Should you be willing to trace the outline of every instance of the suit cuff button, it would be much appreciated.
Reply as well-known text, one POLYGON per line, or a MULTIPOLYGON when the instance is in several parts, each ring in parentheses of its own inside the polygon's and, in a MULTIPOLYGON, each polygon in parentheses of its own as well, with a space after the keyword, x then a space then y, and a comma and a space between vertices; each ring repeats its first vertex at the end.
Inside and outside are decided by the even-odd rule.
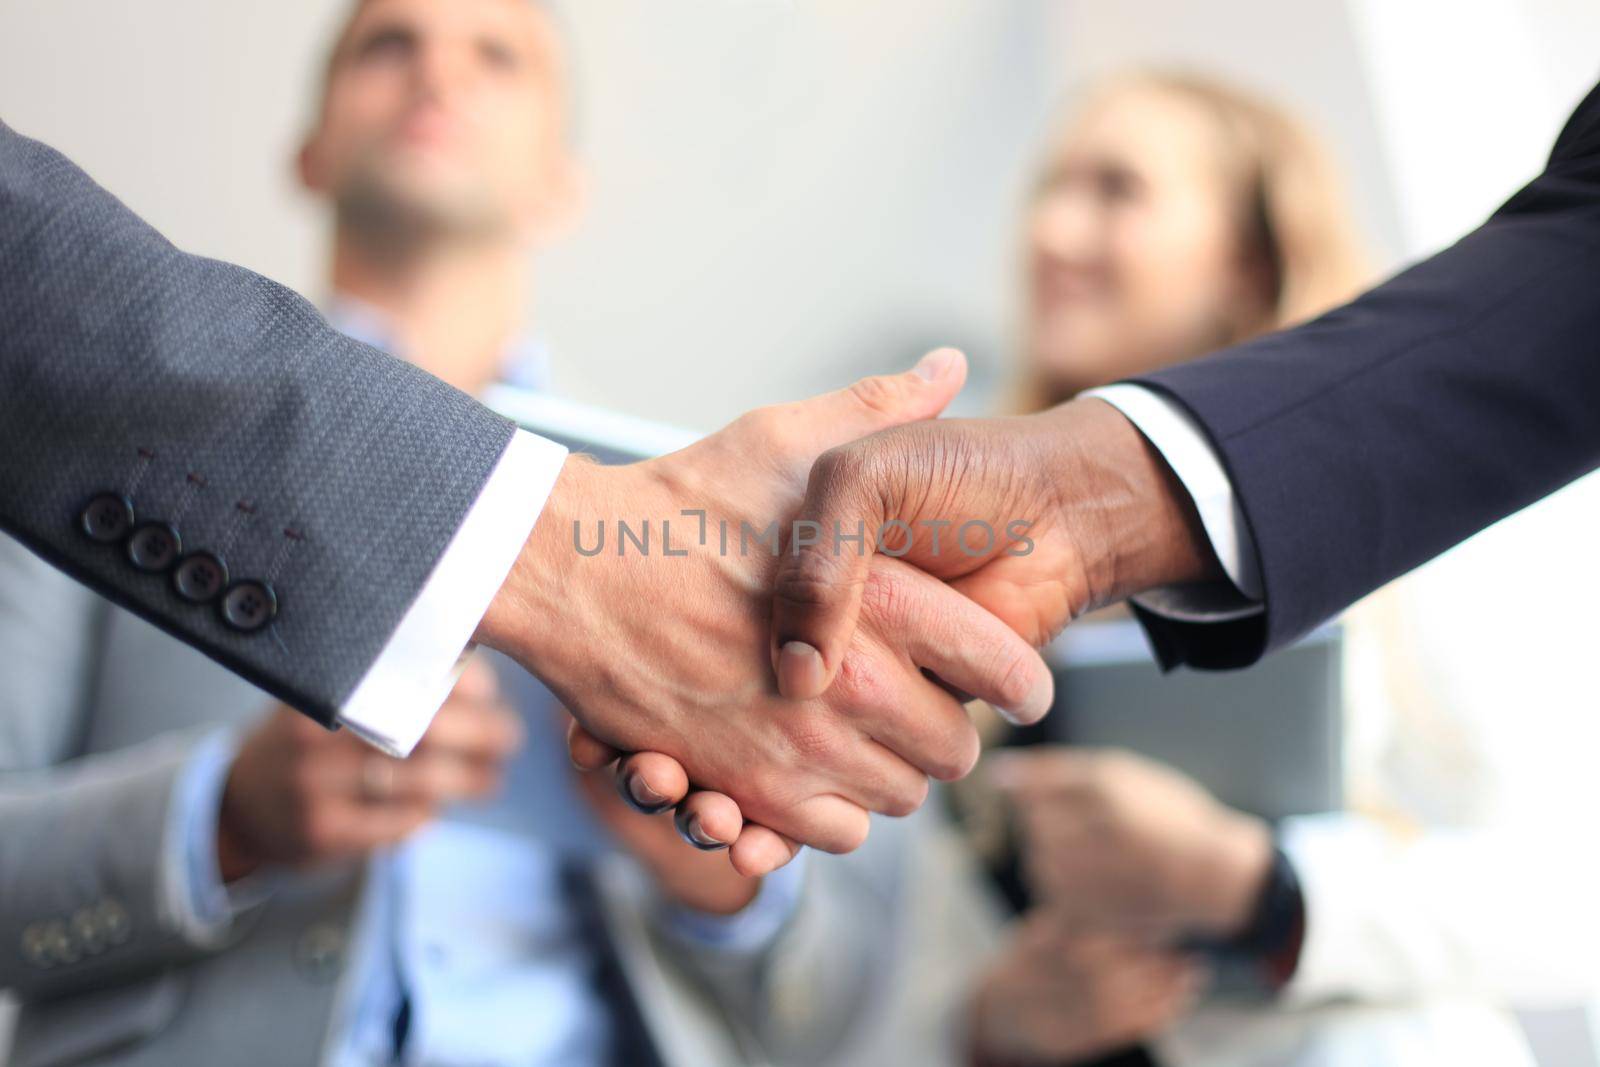
POLYGON ((229 587, 220 604, 220 613, 225 624, 236 631, 247 634, 258 631, 269 623, 276 615, 278 606, 276 596, 271 587, 265 583, 252 580, 242 580, 229 587))
POLYGON ((107 492, 99 494, 91 499, 79 516, 79 528, 91 540, 101 544, 112 544, 121 540, 134 525, 134 510, 131 502, 125 495, 107 492))
POLYGON ((168 523, 155 521, 142 524, 134 530, 128 541, 127 554, 129 560, 135 568, 145 573, 162 573, 169 569, 181 554, 182 542, 177 530, 168 523))
POLYGON ((213 600, 219 596, 228 583, 228 570, 223 560, 209 552, 197 551, 181 559, 173 574, 173 588, 180 598, 192 604, 203 604, 213 600))

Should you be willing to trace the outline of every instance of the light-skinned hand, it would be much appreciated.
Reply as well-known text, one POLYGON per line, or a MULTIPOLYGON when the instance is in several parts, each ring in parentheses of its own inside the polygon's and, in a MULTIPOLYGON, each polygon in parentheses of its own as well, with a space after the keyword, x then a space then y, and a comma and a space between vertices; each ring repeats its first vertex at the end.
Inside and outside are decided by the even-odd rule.
POLYGON ((711 914, 726 915, 738 912, 753 900, 761 887, 761 878, 741 875, 717 852, 726 847, 698 834, 697 829, 684 825, 683 818, 643 817, 637 809, 637 797, 626 803, 619 794, 618 781, 605 774, 577 773, 578 789, 620 845, 642 865, 665 896, 684 907, 711 914), (696 848, 686 848, 684 839, 694 833, 696 848))
POLYGON ((226 778, 218 827, 218 861, 225 881, 233 881, 267 864, 303 868, 355 856, 401 841, 434 817, 445 804, 490 798, 500 786, 506 764, 524 742, 524 724, 501 698, 493 670, 482 660, 473 660, 410 757, 400 761, 377 752, 348 732, 331 732, 285 705, 274 708, 242 743, 226 778))
POLYGON ((689 780, 718 794, 696 804, 700 828, 734 842, 730 858, 743 874, 761 874, 786 861, 799 843, 837 852, 857 848, 868 831, 868 812, 907 815, 926 797, 928 774, 945 780, 965 774, 978 758, 978 737, 959 699, 946 686, 1007 706, 1027 720, 1042 716, 1052 697, 1050 673, 1033 648, 997 619, 928 574, 885 556, 862 568, 860 627, 838 650, 840 685, 807 699, 783 699, 771 675, 770 591, 782 559, 740 530, 784 529, 798 508, 814 458, 828 448, 878 430, 939 415, 965 381, 962 355, 943 349, 903 374, 868 379, 810 401, 761 409, 689 448, 660 459, 616 468, 570 458, 522 555, 479 631, 484 642, 506 651, 549 685, 609 761, 619 751, 655 753, 632 770, 666 802, 682 797, 689 780), (631 543, 617 555, 616 520, 652 521, 655 552, 641 552, 631 543), (601 554, 585 556, 576 546, 594 547, 602 520, 614 535, 601 554), (674 556, 664 554, 661 521, 670 521, 674 556), (708 537, 700 543, 698 521, 685 510, 704 511, 708 537), (654 780, 662 767, 678 780, 654 780))

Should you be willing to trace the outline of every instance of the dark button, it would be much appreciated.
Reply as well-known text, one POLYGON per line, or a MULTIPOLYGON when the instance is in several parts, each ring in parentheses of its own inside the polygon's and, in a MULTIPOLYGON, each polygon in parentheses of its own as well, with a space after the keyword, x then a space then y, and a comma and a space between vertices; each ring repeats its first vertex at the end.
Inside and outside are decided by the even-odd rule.
POLYGON ((134 515, 132 504, 124 495, 113 493, 102 493, 94 497, 80 515, 80 527, 85 535, 96 542, 107 544, 119 541, 133 525, 134 515))
POLYGON ((277 598, 270 586, 254 580, 242 580, 229 587, 220 604, 220 610, 223 621, 232 628, 242 633, 256 632, 272 620, 277 610, 277 598))
POLYGON ((136 568, 147 573, 160 573, 169 569, 181 554, 181 539, 177 531, 168 523, 156 521, 144 523, 137 527, 129 538, 127 546, 127 554, 130 561, 136 568))
POLYGON ((185 557, 178 565, 173 575, 173 587, 181 598, 191 603, 206 603, 216 598, 227 584, 228 572, 225 563, 214 554, 204 551, 197 551, 185 557))

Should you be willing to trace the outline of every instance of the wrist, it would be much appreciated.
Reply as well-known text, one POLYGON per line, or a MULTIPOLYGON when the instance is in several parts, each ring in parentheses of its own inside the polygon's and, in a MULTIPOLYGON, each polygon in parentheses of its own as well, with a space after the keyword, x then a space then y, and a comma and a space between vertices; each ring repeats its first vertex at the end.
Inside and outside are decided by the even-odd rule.
POLYGON ((237 824, 238 803, 231 798, 231 789, 225 788, 217 824, 215 845, 218 871, 223 883, 228 884, 239 880, 253 873, 263 865, 263 860, 258 849, 252 845, 248 834, 243 832, 237 824))
POLYGON ((573 547, 577 529, 592 526, 602 518, 596 499, 602 468, 586 455, 570 454, 566 460, 539 517, 511 569, 481 621, 473 638, 479 643, 504 653, 531 669, 557 653, 551 645, 561 627, 554 625, 555 620, 574 618, 570 599, 579 583, 573 571, 588 560, 573 547))
POLYGON ((1060 431, 1052 435, 1060 444, 1053 471, 1058 485, 1073 487, 1059 494, 1057 504, 1067 528, 1083 538, 1085 570, 1090 584, 1090 608, 1098 608, 1153 588, 1222 579, 1223 575, 1189 495, 1159 452, 1120 411, 1104 401, 1090 398, 1070 401, 1043 416, 1059 421, 1060 431))

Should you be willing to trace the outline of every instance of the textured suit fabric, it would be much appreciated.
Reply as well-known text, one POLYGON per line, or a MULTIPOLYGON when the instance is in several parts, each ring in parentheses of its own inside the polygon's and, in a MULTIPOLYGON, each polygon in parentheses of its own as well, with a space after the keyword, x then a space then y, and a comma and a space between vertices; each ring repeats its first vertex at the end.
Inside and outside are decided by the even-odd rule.
MULTIPOLYGON (((1266 616, 1234 624, 1195 626, 1141 614, 1164 663, 1237 668, 1295 639, 1357 599, 1493 523, 1600 465, 1600 94, 1599 87, 1582 102, 1559 138, 1545 171, 1468 237, 1353 302, 1309 324, 1139 379, 1141 383, 1173 398, 1195 416, 1221 455, 1260 555, 1266 616)), ((1485 576, 1486 611, 1515 590, 1515 575, 1485 576)))
POLYGON ((0 526, 59 568, 297 707, 329 722, 383 647, 466 514, 511 436, 512 424, 421 371, 334 332, 297 294, 245 270, 180 252, 58 153, 0 125, 0 518, 0 526), (224 627, 213 606, 190 606, 173 595, 165 576, 140 574, 116 549, 88 541, 75 527, 76 518, 94 493, 126 492, 140 519, 159 518, 177 526, 187 550, 205 548, 223 556, 234 578, 267 579, 278 594, 279 612, 265 630, 243 636, 224 627))

